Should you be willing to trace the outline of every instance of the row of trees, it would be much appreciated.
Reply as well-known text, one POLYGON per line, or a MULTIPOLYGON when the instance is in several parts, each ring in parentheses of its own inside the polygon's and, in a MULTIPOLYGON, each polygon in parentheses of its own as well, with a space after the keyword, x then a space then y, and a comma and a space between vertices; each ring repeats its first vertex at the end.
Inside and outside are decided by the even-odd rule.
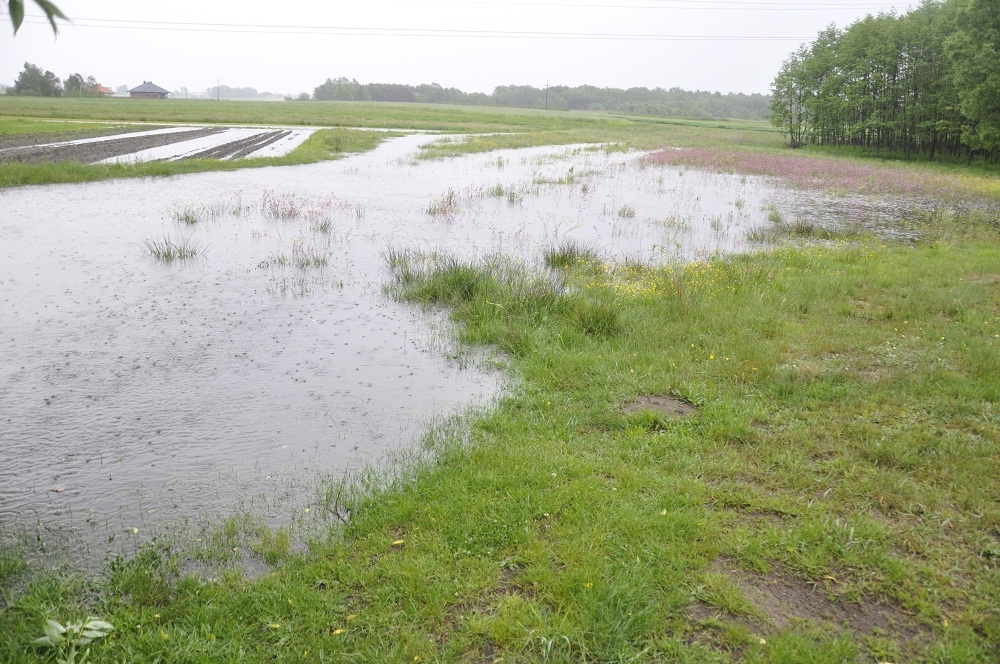
POLYGON ((772 83, 772 122, 787 131, 791 145, 814 144, 859 147, 908 156, 961 156, 971 161, 977 155, 993 161, 1000 156, 1000 3, 996 0, 928 0, 905 15, 885 14, 865 17, 842 30, 832 26, 820 32, 813 44, 801 47, 788 58, 772 83))
MULTIPOLYGON (((285 96, 280 94, 265 91, 259 91, 255 88, 251 87, 233 87, 225 85, 208 87, 203 91, 202 96, 208 99, 281 99, 285 96)), ((187 88, 181 88, 179 97, 183 98, 187 92, 187 88)), ((175 92, 175 98, 179 94, 175 92)))
POLYGON ((722 117, 742 119, 765 119, 769 116, 769 96, 699 91, 686 91, 679 88, 664 89, 631 88, 627 90, 612 88, 553 86, 546 89, 529 86, 499 86, 490 94, 465 92, 456 88, 446 88, 436 83, 416 85, 371 83, 365 84, 344 77, 328 80, 314 90, 312 98, 319 101, 368 101, 439 103, 494 106, 532 107, 565 110, 583 110, 693 117, 722 117))
POLYGON ((40 67, 26 62, 24 68, 15 81, 13 86, 7 88, 6 93, 27 96, 35 96, 52 97, 69 96, 96 97, 101 95, 98 81, 92 76, 85 77, 78 73, 70 74, 65 81, 60 80, 53 72, 47 70, 43 71, 40 67))

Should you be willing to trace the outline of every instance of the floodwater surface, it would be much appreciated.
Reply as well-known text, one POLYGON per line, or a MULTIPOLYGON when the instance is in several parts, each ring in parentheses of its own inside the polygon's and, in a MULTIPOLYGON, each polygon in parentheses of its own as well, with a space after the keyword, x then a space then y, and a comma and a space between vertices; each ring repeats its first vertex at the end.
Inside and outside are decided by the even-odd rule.
MULTIPOLYGON (((413 446, 432 420, 490 400, 502 388, 502 376, 474 361, 456 361, 446 318, 390 299, 383 291, 389 276, 383 256, 388 247, 434 250, 471 259, 499 251, 540 267, 542 250, 569 238, 588 244, 610 258, 663 262, 750 249, 749 233, 767 224, 777 208, 789 219, 824 211, 836 225, 837 208, 784 190, 768 179, 645 165, 639 155, 586 147, 538 148, 427 162, 414 159, 417 147, 433 137, 411 136, 388 141, 369 154, 314 165, 87 184, 32 187, 0 191, 0 512, 0 534, 74 547, 206 515, 225 514, 250 498, 306 491, 315 477, 374 462, 391 449, 413 446), (167 245, 198 252, 193 259, 166 261, 152 255, 167 245)), ((868 207, 863 214, 886 225, 895 208, 868 207)))

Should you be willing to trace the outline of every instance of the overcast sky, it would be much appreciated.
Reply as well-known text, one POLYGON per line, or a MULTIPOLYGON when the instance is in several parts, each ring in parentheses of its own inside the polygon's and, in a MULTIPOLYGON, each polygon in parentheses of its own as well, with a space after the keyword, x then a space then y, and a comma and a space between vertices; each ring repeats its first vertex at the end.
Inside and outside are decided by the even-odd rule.
POLYGON ((842 27, 870 13, 907 11, 910 2, 839 0, 366 0, 359 2, 288 0, 172 0, 165 2, 126 0, 54 0, 72 22, 62 23, 56 39, 31 0, 25 0, 29 16, 15 38, 6 15, 0 30, 0 82, 11 84, 27 60, 64 78, 77 71, 113 88, 123 84, 133 87, 148 79, 169 90, 201 91, 217 83, 280 93, 310 92, 327 78, 343 76, 364 82, 431 83, 488 93, 499 84, 590 84, 602 87, 675 87, 726 92, 767 93, 773 76, 788 53, 833 22, 842 27))

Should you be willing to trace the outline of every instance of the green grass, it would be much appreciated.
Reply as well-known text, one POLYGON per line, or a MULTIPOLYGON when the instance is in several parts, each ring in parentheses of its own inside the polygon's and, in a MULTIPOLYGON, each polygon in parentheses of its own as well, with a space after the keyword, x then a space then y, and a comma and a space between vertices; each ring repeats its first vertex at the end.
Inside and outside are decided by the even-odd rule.
POLYGON ((326 530, 314 531, 304 551, 294 552, 287 531, 227 524, 204 546, 224 552, 241 546, 273 568, 271 573, 249 581, 239 571, 212 573, 212 580, 185 576, 179 565, 189 554, 159 543, 111 566, 110 578, 81 593, 80 580, 26 574, 17 564, 4 563, 6 578, 23 577, 0 616, 0 660, 35 661, 30 643, 45 618, 97 615, 118 627, 113 637, 93 645, 97 661, 198 660, 518 661, 992 662, 1000 642, 1000 509, 996 500, 1000 431, 1000 250, 995 229, 957 220, 916 246, 858 242, 784 249, 670 268, 576 265, 563 269, 564 287, 497 256, 469 262, 404 250, 388 250, 394 295, 428 306, 450 306, 465 342, 500 347, 521 386, 491 411, 429 436, 426 453, 386 474, 368 470, 347 486, 334 484, 311 507, 330 516, 326 530), (639 396, 670 394, 698 406, 686 418, 626 414, 621 406, 639 396))

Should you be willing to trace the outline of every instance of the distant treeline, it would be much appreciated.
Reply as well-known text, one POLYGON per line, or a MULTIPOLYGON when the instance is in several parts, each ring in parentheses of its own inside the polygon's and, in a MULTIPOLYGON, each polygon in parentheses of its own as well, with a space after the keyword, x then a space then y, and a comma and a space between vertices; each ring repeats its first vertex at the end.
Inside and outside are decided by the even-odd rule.
POLYGON ((791 145, 813 144, 858 147, 907 156, 983 158, 994 162, 1000 155, 1000 0, 925 0, 920 7, 904 15, 884 14, 863 18, 843 30, 832 26, 820 32, 813 44, 801 47, 786 60, 772 84, 772 123, 787 130, 791 145))
POLYGON ((614 88, 552 86, 547 89, 530 86, 499 86, 490 94, 464 92, 456 88, 446 88, 436 83, 416 85, 370 83, 364 84, 342 77, 328 80, 316 88, 311 98, 318 101, 356 101, 434 103, 581 110, 688 117, 721 117, 737 119, 766 119, 769 114, 770 97, 766 95, 699 91, 686 91, 676 87, 669 89, 630 88, 626 90, 614 88))
MULTIPOLYGON (((250 87, 232 87, 225 85, 213 86, 204 90, 201 96, 210 99, 279 99, 284 98, 284 95, 265 91, 259 92, 256 88, 250 87)), ((181 88, 180 95, 176 91, 173 96, 177 97, 186 92, 186 88, 181 88)))
POLYGON ((90 97, 98 97, 102 95, 98 81, 92 76, 85 77, 79 73, 70 74, 64 82, 51 72, 31 63, 25 62, 24 67, 11 87, 6 86, 2 87, 4 94, 27 96, 59 97, 63 96, 90 97))

